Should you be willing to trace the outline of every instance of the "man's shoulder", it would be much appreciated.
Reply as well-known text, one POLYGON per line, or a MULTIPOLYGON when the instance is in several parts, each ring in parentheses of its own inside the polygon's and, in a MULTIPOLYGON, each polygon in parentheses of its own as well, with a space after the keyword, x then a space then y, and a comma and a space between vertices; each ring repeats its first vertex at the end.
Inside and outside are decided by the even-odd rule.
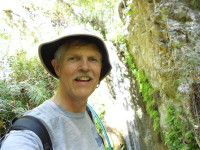
POLYGON ((11 131, 6 135, 2 144, 1 150, 16 149, 27 149, 31 150, 36 149, 42 150, 43 148, 42 144, 39 138, 34 132, 27 130, 14 130, 12 131, 11 131))
POLYGON ((51 118, 55 118, 57 115, 55 108, 54 108, 51 100, 47 100, 43 102, 43 103, 36 107, 31 110, 28 111, 24 114, 25 116, 28 115, 32 116, 44 121, 45 123, 45 120, 51 120, 51 118))

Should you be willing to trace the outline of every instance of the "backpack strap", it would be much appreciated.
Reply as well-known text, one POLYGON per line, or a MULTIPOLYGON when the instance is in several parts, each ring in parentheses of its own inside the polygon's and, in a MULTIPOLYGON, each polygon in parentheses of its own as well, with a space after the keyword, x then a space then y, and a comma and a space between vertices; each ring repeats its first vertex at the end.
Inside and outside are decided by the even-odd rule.
POLYGON ((113 150, 108 136, 105 128, 101 120, 98 115, 94 110, 89 104, 87 104, 87 108, 88 108, 91 114, 93 114, 99 123, 103 132, 104 132, 105 138, 106 138, 109 149, 109 150, 113 150))
MULTIPOLYGON (((91 119, 91 120, 95 126, 96 126, 93 115, 91 114, 93 114, 91 110, 88 105, 90 104, 87 104, 86 110, 89 115, 91 119)), ((99 135, 103 143, 104 145, 104 141, 101 135, 99 135)))
POLYGON ((90 117, 93 123, 95 124, 93 116, 91 111, 89 107, 87 105, 86 110, 90 117))
POLYGON ((13 123, 10 129, 9 130, 9 131, 14 130, 30 130, 34 132, 40 139, 42 142, 44 150, 52 150, 52 145, 50 137, 46 128, 42 122, 38 119, 32 116, 23 116, 18 119, 13 120, 13 123))

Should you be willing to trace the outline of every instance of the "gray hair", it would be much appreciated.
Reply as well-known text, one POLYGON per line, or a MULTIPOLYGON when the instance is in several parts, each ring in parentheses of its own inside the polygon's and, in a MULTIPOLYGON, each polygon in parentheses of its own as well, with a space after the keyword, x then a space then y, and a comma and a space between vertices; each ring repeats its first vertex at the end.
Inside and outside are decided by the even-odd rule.
POLYGON ((66 48, 66 44, 62 44, 64 45, 59 46, 57 51, 55 52, 54 57, 58 63, 59 62, 62 60, 62 55, 63 57, 66 50, 67 46, 66 48))

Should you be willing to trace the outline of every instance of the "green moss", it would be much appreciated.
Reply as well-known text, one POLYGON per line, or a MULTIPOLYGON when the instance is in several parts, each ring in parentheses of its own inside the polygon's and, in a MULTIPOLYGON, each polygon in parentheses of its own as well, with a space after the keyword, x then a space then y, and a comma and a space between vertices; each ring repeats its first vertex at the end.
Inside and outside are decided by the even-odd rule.
POLYGON ((173 107, 175 106, 169 105, 167 109, 167 113, 166 122, 167 127, 165 137, 165 143, 168 147, 169 149, 174 150, 200 150, 200 149, 195 139, 194 133, 192 128, 187 119, 188 118, 183 116, 185 116, 183 112, 182 108, 178 109, 178 110, 173 107))
POLYGON ((193 9, 197 9, 198 8, 198 4, 197 0, 192 0, 190 1, 190 5, 193 9))
POLYGON ((158 131, 160 127, 160 120, 159 113, 156 106, 156 101, 153 96, 153 95, 155 91, 152 87, 148 81, 148 80, 143 70, 139 69, 136 68, 133 58, 128 52, 125 52, 125 59, 131 72, 132 72, 132 75, 136 78, 137 84, 139 88, 139 92, 140 92, 146 105, 146 108, 147 112, 152 119, 153 119, 153 128, 158 131))

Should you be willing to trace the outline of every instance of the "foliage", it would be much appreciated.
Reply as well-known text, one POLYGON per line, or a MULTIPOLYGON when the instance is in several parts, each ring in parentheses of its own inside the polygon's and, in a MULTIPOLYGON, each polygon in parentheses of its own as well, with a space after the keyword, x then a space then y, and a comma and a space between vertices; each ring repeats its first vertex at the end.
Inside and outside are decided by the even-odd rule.
MULTIPOLYGON (((86 18, 90 18, 91 21, 98 21, 111 24, 114 24, 114 20, 111 20, 116 16, 115 9, 118 3, 118 1, 116 0, 86 0, 84 1, 80 0, 76 0, 74 4, 76 4, 76 6, 83 8, 83 5, 85 9, 84 10, 82 9, 86 18)), ((100 23, 98 22, 97 22, 95 23, 100 23)), ((95 27, 94 25, 93 27, 95 27)), ((96 27, 98 27, 97 25, 96 27)))
POLYGON ((9 81, 15 80, 21 89, 22 90, 21 92, 26 96, 30 98, 30 102, 37 105, 42 102, 48 98, 52 96, 56 84, 56 80, 48 74, 47 73, 44 69, 36 56, 29 58, 26 57, 26 52, 22 51, 19 51, 17 55, 16 59, 12 57, 12 59, 10 62, 10 66, 12 69, 10 76, 11 79, 9 81))
POLYGON ((160 120, 159 113, 157 109, 157 106, 155 98, 154 99, 153 95, 155 91, 151 86, 149 82, 148 81, 147 77, 145 75, 144 71, 136 68, 133 58, 128 52, 125 52, 125 59, 133 76, 135 77, 139 87, 139 91, 141 94, 145 103, 146 103, 146 108, 147 112, 153 120, 153 124, 154 130, 156 130, 158 131, 160 127, 160 120))
POLYGON ((166 123, 167 127, 165 137, 165 141, 167 146, 172 150, 195 150, 200 150, 200 149, 194 137, 194 132, 189 122, 190 122, 184 114, 182 108, 177 109, 176 110, 174 106, 170 105, 169 104, 167 111, 166 123))
MULTIPOLYGON (((100 124, 96 118, 95 120, 96 126, 98 133, 100 133, 102 136, 102 129, 100 124)), ((98 114, 98 115, 101 120, 103 120, 105 112, 105 109, 101 109, 103 110, 99 113, 98 114)))
MULTIPOLYGON (((104 137, 104 134, 101 126, 97 118, 95 118, 95 124, 97 131, 100 135, 102 137, 104 137)), ((101 105, 100 112, 98 112, 98 115, 101 120, 103 120, 104 116, 106 111, 105 110, 104 105, 101 105)), ((104 142, 106 150, 109 150, 109 148, 108 144, 104 142)))
MULTIPOLYGON (((58 34, 64 32, 65 28, 69 26, 83 24, 99 31, 105 36, 109 32, 113 32, 106 29, 109 28, 113 30, 119 28, 115 18, 117 15, 115 9, 118 3, 118 0, 99 0, 93 1, 89 0, 85 1, 80 0, 72 1, 68 0, 64 1, 61 0, 57 1, 38 1, 32 0, 28 1, 20 0, 16 0, 17 2, 16 8, 10 8, 0 11, 0 19, 1 23, 0 36, 0 40, 5 43, 0 46, 0 50, 7 55, 9 53, 21 48, 23 50, 18 51, 16 55, 10 56, 4 58, 5 61, 0 60, 0 73, 4 71, 4 76, 0 82, 0 89, 1 93, 0 98, 0 136, 2 136, 8 127, 13 117, 23 114, 26 111, 38 105, 50 97, 51 97, 54 91, 57 81, 46 73, 36 57, 29 57, 30 52, 35 51, 35 47, 39 41, 46 40, 53 38, 58 34), (25 50, 29 50, 27 56, 25 50)), ((4 56, 0 54, 0 57, 4 56)))
POLYGON ((200 4, 198 0, 190 0, 189 2, 190 6, 194 9, 198 9, 199 8, 199 4, 200 4))
POLYGON ((136 11, 134 8, 133 10, 134 4, 132 1, 126 1, 126 5, 125 3, 126 7, 125 12, 126 15, 130 15, 130 16, 136 12, 136 11))
POLYGON ((120 21, 118 17, 118 13, 116 13, 118 6, 118 0, 79 0, 73 1, 67 0, 63 2, 68 5, 70 9, 71 14, 73 14, 78 23, 83 24, 89 28, 89 27, 99 32, 101 36, 105 39, 109 39, 110 36, 114 37, 118 32, 124 32, 122 31, 121 30, 121 26, 119 25, 121 21, 120 21))
POLYGON ((9 62, 10 72, 7 78, 0 80, 0 87, 1 91, 0 100, 1 100, 0 107, 0 133, 3 135, 10 123, 10 120, 16 116, 18 116, 24 113, 25 111, 30 109, 40 104, 45 100, 49 98, 53 95, 56 84, 57 81, 52 77, 46 73, 39 61, 36 57, 27 58, 26 54, 24 51, 20 51, 14 56, 12 56, 8 58, 9 62))
MULTIPOLYGON (((23 114, 25 111, 20 102, 21 101, 10 100, 4 99, 4 100, 0 98, 0 137, 4 135, 11 123, 11 120, 15 117, 17 117, 23 114)), ((1 82, 0 84, 1 84, 0 87, 1 89, 2 84, 1 82)))

